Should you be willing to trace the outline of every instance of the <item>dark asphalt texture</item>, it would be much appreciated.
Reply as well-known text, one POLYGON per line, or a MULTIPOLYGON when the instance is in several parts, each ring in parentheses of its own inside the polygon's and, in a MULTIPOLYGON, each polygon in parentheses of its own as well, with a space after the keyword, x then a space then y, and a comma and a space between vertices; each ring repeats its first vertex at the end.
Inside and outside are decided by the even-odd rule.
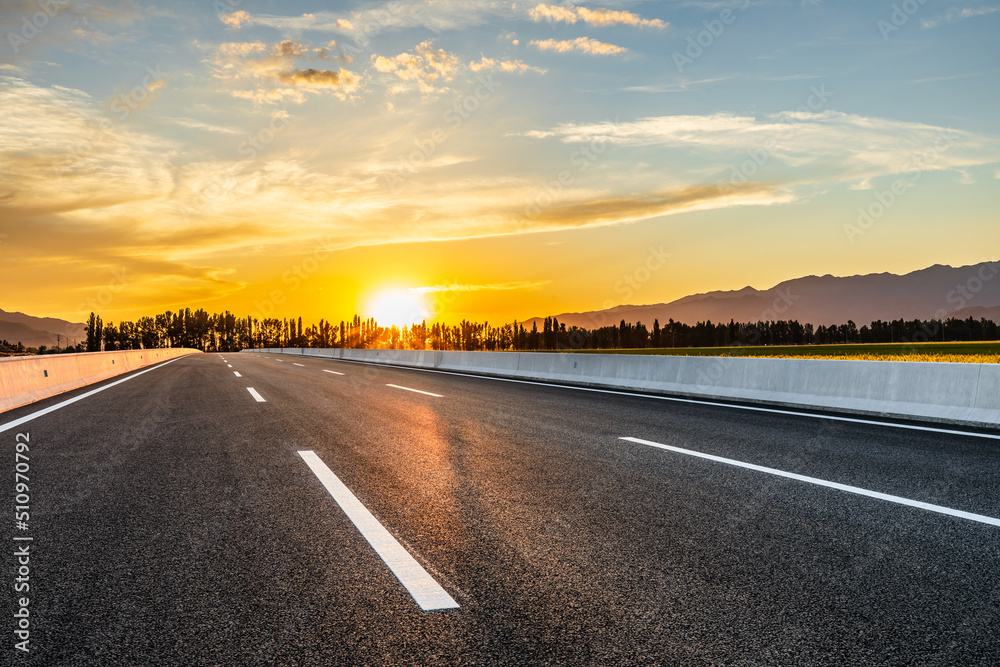
MULTIPOLYGON (((0 434, 4 504, 14 507, 15 435, 30 432, 31 530, 19 532, 8 514, 1 600, 4 665, 1000 665, 1000 528, 622 441, 630 436, 1000 518, 1000 441, 444 374, 299 357, 235 354, 189 356, 0 434), (300 458, 299 450, 313 450, 462 607, 423 613, 300 458), (30 654, 14 650, 16 535, 31 535, 30 654), (438 398, 391 388, 389 383, 445 395, 438 398), (268 402, 256 403, 246 389, 253 386, 268 402)), ((94 387, 0 414, 1 425, 94 387)))

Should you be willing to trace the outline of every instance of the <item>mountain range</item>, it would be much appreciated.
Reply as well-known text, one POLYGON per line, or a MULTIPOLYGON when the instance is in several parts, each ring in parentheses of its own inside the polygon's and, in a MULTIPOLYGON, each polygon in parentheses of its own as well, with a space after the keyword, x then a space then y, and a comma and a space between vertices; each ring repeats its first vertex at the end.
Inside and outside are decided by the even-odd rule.
MULTIPOLYGON (((877 320, 913 319, 982 318, 1000 322, 1000 262, 986 262, 962 267, 936 265, 903 275, 884 273, 840 277, 829 275, 803 277, 782 282, 768 289, 759 290, 749 286, 736 291, 716 291, 688 296, 671 302, 647 305, 621 305, 605 310, 560 314, 556 316, 560 324, 591 329, 597 327, 617 324, 623 319, 631 324, 640 321, 650 327, 656 318, 662 325, 671 319, 691 325, 704 321, 721 322, 751 322, 773 320, 792 320, 826 326, 854 321, 859 327, 877 320)), ((523 323, 526 328, 537 322, 540 329, 543 318, 532 318, 523 323)))
POLYGON ((14 344, 20 342, 26 347, 38 347, 42 345, 53 347, 58 344, 63 347, 86 340, 85 324, 81 323, 72 323, 62 319, 45 317, 36 317, 17 312, 7 312, 0 309, 0 340, 5 340, 14 344))
MULTIPOLYGON (((838 277, 830 275, 803 277, 782 282, 768 289, 759 290, 749 286, 736 291, 716 291, 692 295, 667 303, 644 305, 621 305, 605 310, 558 314, 559 323, 591 329, 619 323, 623 319, 631 324, 640 321, 650 327, 656 318, 662 326, 671 319, 688 324, 703 322, 755 322, 761 320, 792 320, 826 326, 854 321, 859 327, 876 320, 961 318, 987 319, 1000 322, 1000 262, 986 262, 962 267, 937 265, 902 275, 884 273, 838 277)), ((0 310, 0 339, 30 347, 65 345, 86 340, 85 325, 55 318, 33 316, 0 310)), ((528 319, 522 323, 528 329, 536 322, 541 330, 543 317, 528 319)))

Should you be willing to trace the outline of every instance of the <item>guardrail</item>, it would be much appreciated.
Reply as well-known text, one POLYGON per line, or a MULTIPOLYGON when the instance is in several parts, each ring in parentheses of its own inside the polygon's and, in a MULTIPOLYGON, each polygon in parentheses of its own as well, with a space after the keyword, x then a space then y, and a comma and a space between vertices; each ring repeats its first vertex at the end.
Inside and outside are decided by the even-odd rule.
POLYGON ((652 355, 374 350, 299 348, 270 348, 259 351, 376 363, 581 386, 799 408, 994 428, 1000 425, 1000 364, 832 360, 652 355))
POLYGON ((0 358, 0 412, 5 411, 163 361, 194 353, 201 353, 197 350, 178 348, 137 350, 72 354, 58 354, 0 358))

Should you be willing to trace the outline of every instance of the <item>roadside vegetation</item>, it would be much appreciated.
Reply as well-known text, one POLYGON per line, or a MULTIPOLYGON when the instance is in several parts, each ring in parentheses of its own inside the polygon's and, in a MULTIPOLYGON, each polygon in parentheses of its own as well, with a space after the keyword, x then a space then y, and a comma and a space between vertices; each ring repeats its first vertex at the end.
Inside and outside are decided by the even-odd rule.
POLYGON ((754 357, 880 361, 949 362, 958 363, 1000 363, 1000 341, 984 341, 980 342, 950 342, 855 344, 728 347, 615 349, 599 350, 574 350, 579 353, 738 357, 754 357))

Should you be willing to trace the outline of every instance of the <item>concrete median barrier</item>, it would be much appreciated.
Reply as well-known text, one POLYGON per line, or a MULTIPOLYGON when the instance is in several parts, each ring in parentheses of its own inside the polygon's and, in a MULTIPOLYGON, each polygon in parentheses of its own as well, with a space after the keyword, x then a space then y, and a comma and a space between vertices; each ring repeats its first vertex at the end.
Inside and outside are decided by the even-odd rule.
POLYGON ((1000 365, 992 364, 717 357, 550 353, 406 351, 396 350, 316 350, 293 348, 260 350, 276 354, 296 354, 407 367, 426 368, 588 387, 647 392, 671 396, 734 401, 755 404, 819 410, 994 428, 1000 425, 1000 365))
POLYGON ((76 354, 59 354, 0 358, 0 412, 8 410, 107 379, 134 370, 181 356, 201 352, 189 349, 153 349, 110 352, 99 352, 76 354))

